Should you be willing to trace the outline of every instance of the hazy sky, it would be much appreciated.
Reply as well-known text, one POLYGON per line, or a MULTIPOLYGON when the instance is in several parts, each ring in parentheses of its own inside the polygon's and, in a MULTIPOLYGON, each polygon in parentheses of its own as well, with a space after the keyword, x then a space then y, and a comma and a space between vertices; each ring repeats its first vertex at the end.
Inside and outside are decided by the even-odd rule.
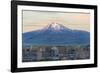
POLYGON ((26 32, 32 31, 36 30, 41 29, 51 23, 54 22, 62 24, 67 27, 71 29, 76 29, 81 30, 90 31, 90 14, 88 13, 73 13, 75 12, 71 13, 73 12, 68 13, 66 12, 67 13, 63 12, 52 12, 38 11, 25 11, 25 10, 22 12, 23 16, 23 33, 26 32))

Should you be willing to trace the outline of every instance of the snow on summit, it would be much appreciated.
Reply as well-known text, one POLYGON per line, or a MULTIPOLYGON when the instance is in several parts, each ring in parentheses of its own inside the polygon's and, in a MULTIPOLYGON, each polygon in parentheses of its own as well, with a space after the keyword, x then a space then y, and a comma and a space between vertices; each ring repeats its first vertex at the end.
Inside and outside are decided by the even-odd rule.
POLYGON ((69 29, 67 28, 63 25, 55 22, 52 23, 47 25, 44 29, 47 28, 45 29, 52 30, 60 30, 69 29))

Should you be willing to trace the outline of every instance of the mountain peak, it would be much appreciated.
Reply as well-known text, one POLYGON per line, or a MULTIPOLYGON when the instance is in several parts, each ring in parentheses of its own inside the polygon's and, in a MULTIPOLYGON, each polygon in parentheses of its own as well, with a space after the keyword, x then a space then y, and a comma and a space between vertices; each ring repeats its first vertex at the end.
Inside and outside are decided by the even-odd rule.
POLYGON ((52 30, 50 29, 55 30, 62 30, 67 28, 64 26, 64 25, 56 23, 57 22, 52 22, 52 23, 47 25, 46 29, 52 30))
POLYGON ((60 28, 60 24, 54 22, 48 26, 52 26, 50 27, 56 30, 59 30, 60 28))

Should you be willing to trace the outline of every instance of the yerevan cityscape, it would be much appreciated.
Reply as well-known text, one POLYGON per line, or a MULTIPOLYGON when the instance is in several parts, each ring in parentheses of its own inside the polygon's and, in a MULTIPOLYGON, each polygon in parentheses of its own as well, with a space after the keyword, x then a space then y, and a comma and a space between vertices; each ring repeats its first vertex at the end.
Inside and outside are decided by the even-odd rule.
POLYGON ((79 13, 63 13, 43 12, 27 11, 23 11, 23 25, 22 42, 22 62, 31 62, 44 61, 48 61, 65 60, 77 60, 90 59, 90 39, 89 22, 89 14, 79 13), (35 20, 35 18, 36 14, 37 16, 35 20), (69 19, 73 19, 69 21, 68 21, 69 19), (83 18, 81 17, 82 15, 83 17, 83 18), (36 24, 38 25, 33 25, 36 24), (44 23, 41 23, 42 22, 44 23), (68 23, 70 24, 67 24, 68 23))

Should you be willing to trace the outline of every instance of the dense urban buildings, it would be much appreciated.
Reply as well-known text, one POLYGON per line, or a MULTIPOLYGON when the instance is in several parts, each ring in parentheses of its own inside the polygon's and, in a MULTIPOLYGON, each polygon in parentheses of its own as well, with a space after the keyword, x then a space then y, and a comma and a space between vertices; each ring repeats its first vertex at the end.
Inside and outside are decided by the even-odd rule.
POLYGON ((22 59, 23 57, 22 61, 24 62, 28 62, 41 61, 48 61, 63 60, 74 60, 89 59, 90 57, 90 45, 70 45, 66 46, 28 46, 24 48, 23 46, 22 59))

